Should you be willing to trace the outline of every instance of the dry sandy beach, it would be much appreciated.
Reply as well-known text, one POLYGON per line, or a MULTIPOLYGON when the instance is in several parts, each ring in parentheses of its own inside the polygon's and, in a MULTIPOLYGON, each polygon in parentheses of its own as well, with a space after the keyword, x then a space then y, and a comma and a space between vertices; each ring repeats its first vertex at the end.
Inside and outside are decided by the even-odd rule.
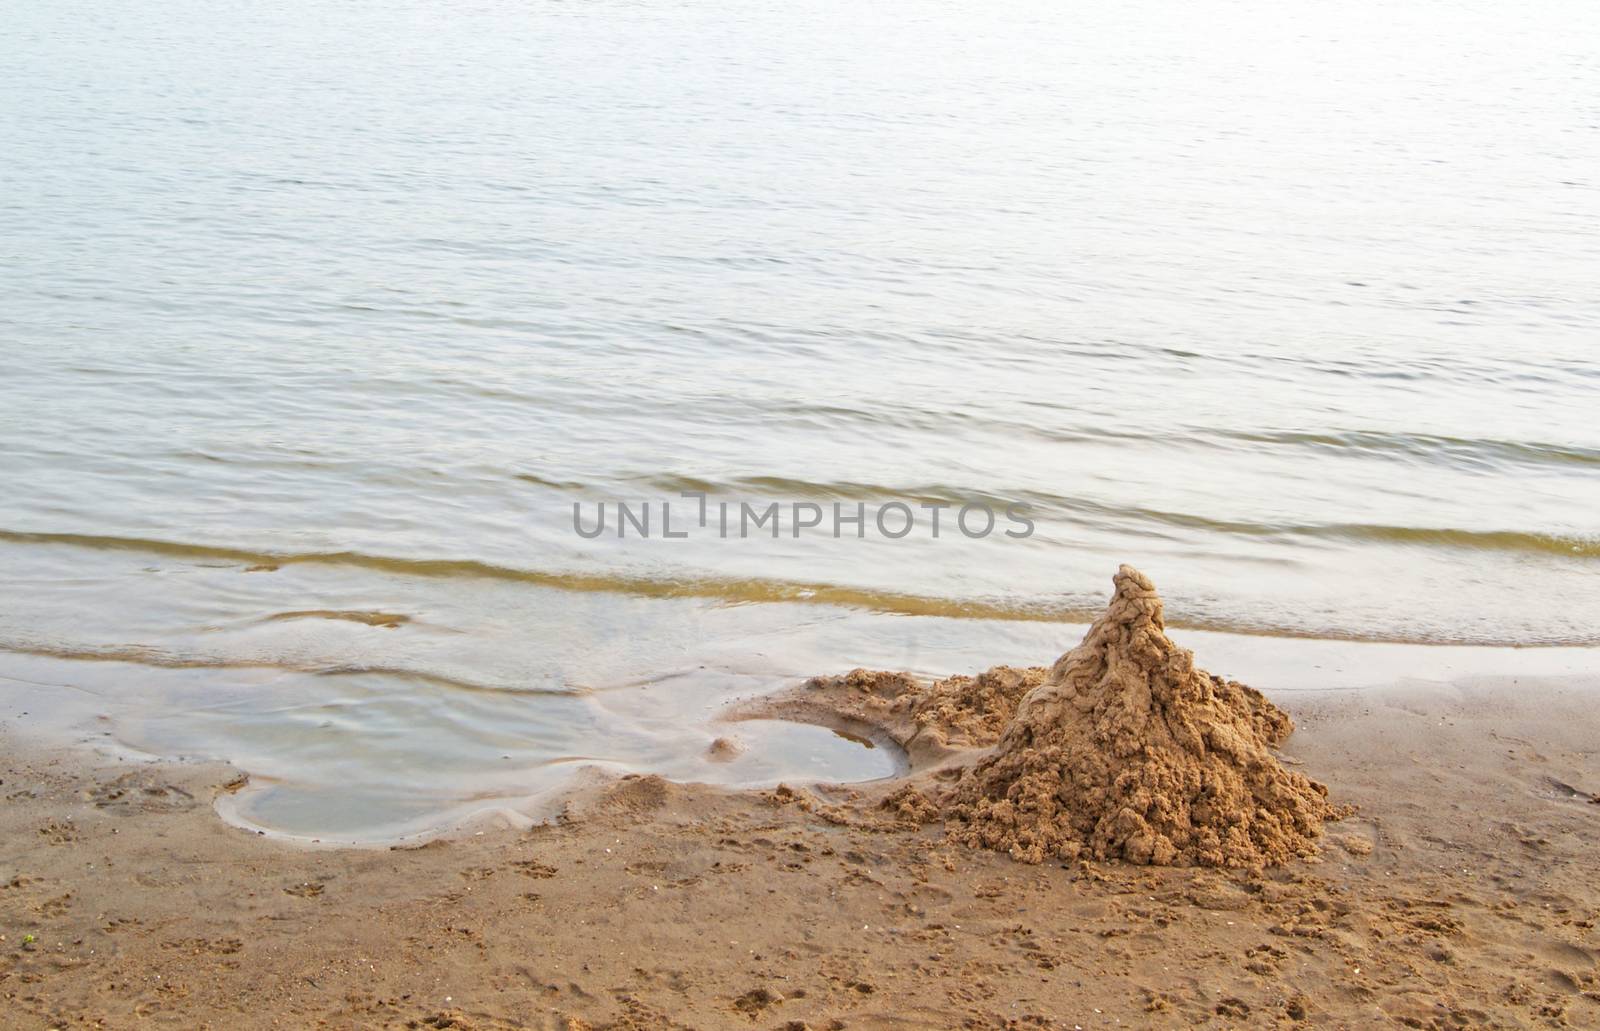
POLYGON ((219 821, 209 805, 239 774, 218 765, 95 763, 79 752, 44 752, 7 728, 0 821, 0 987, 5 1027, 684 1027, 741 1028, 1040 1027, 1593 1027, 1600 1023, 1600 890, 1591 867, 1600 725, 1592 718, 1595 682, 1488 680, 1296 703, 1283 762, 1312 773, 1357 814, 1328 826, 1319 855, 1259 872, 1145 867, 1094 861, 1032 865, 946 843, 938 829, 894 823, 876 803, 897 786, 739 793, 639 777, 595 784, 572 801, 560 822, 526 831, 499 829, 409 849, 310 850, 242 832, 219 821))

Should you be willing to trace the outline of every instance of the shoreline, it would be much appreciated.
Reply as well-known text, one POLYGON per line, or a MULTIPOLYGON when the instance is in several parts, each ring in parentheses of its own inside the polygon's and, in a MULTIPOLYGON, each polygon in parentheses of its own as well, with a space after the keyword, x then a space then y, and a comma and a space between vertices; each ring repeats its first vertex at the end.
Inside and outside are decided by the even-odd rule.
MULTIPOLYGON (((437 815, 418 816, 393 832, 341 837, 338 831, 292 831, 261 823, 240 807, 295 772, 276 762, 259 768, 255 757, 189 747, 177 752, 160 751, 124 729, 161 712, 167 698, 118 687, 123 679, 147 672, 135 663, 93 663, 93 688, 74 685, 75 662, 22 657, 0 666, 0 727, 23 727, 23 737, 55 748, 89 750, 105 759, 137 765, 155 761, 235 766, 246 783, 219 805, 222 817, 236 828, 309 848, 384 848, 470 834, 480 828, 515 829, 552 818, 569 795, 594 778, 629 774, 675 776, 658 768, 604 760, 591 769, 575 763, 573 775, 510 793, 486 780, 480 792, 465 792, 439 801, 437 815)), ((1379 640, 1297 639, 1189 630, 1180 639, 1211 667, 1257 687, 1287 709, 1310 698, 1383 698, 1396 690, 1427 693, 1484 676, 1511 686, 1530 676, 1548 683, 1600 684, 1600 648, 1396 644, 1379 640)), ((728 734, 738 739, 741 720, 781 719, 826 728, 888 748, 911 766, 919 768, 891 728, 871 724, 883 714, 842 711, 836 698, 819 705, 797 689, 804 678, 782 670, 822 664, 816 657, 791 656, 751 679, 787 680, 788 687, 705 696, 711 707, 692 727, 709 745, 728 734)), ((926 657, 909 675, 922 683, 979 671, 972 644, 926 657)), ((1000 660, 1022 665, 1060 649, 1037 636, 1007 638, 1018 625, 994 623, 1000 660)), ((1089 624, 1069 624, 1068 640, 1081 638, 1089 624)), ((710 774, 723 770, 719 762, 703 768, 710 774)), ((812 783, 801 775, 791 783, 812 783)))
POLYGON ((7 725, 0 818, 0 997, 21 1026, 133 1026, 165 1020, 198 1027, 825 1027, 1324 1026, 1588 1026, 1600 1019, 1600 893, 1586 865, 1600 809, 1584 797, 1599 788, 1600 728, 1591 716, 1598 680, 1477 679, 1356 694, 1274 695, 1299 724, 1281 754, 1359 811, 1328 827, 1319 856, 1258 873, 1084 862, 1030 866, 946 843, 937 827, 895 828, 876 816, 875 802, 905 779, 830 789, 740 792, 640 776, 595 781, 572 796, 556 822, 383 850, 300 847, 229 827, 210 804, 238 775, 222 764, 111 761, 78 749, 32 746, 7 725))

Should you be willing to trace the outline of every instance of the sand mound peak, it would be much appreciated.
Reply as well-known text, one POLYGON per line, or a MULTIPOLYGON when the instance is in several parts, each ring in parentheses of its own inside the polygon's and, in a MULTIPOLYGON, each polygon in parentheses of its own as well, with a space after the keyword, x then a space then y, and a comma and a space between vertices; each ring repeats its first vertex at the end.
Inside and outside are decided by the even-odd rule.
POLYGON ((995 748, 956 787, 945 810, 951 836, 971 846, 1002 850, 1026 862, 1085 857, 1120 859, 1141 864, 1258 867, 1313 853, 1322 822, 1336 815, 1323 786, 1285 768, 1268 750, 1288 736, 1293 723, 1257 691, 1197 669, 1192 654, 1166 637, 1161 599, 1148 577, 1125 564, 1114 577, 1115 594, 1082 642, 1056 662, 1046 682, 1025 694, 995 748))

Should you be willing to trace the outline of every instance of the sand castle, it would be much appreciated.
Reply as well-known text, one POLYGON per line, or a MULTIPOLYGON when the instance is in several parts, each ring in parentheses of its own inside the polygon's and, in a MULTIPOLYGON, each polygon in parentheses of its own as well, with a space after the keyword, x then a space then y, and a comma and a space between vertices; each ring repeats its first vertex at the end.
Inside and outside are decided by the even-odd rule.
POLYGON ((1001 850, 1024 862, 1079 858, 1118 859, 1138 864, 1259 867, 1314 853, 1322 822, 1337 815, 1324 786, 1284 767, 1270 751, 1292 732, 1292 720, 1257 691, 1196 668, 1191 652, 1174 644, 1165 633, 1161 600, 1149 578, 1125 564, 1114 577, 1115 596, 1080 644, 1057 661, 1044 682, 1024 695, 996 745, 937 802, 951 838, 971 846, 1001 850))

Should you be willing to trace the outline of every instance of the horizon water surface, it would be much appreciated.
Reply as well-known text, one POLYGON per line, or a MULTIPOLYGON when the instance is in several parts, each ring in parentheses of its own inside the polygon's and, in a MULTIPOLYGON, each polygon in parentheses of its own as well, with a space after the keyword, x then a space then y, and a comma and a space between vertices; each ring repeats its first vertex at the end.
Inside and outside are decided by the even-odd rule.
POLYGON ((805 728, 751 726, 749 759, 724 767, 703 758, 729 700, 859 664, 962 673, 998 662, 1047 662, 1074 642, 1125 561, 1156 579, 1183 641, 1276 691, 1372 684, 1363 655, 1426 677, 1431 659, 1395 659, 1397 645, 1432 645, 1439 669, 1516 668, 1494 648, 1544 646, 1541 669, 1600 669, 1600 67, 1584 43, 1600 34, 1600 11, 1573 1, 1531 15, 1482 2, 1065 5, 441 3, 363 0, 341 6, 12 4, 0 107, 0 654, 8 718, 68 708, 127 748, 235 760, 262 784, 230 818, 286 834, 377 839, 546 795, 584 764, 735 783, 885 775, 897 757, 805 728), (1026 503, 1031 537, 584 538, 573 532, 573 503, 678 501, 683 490, 751 504, 1026 503))

